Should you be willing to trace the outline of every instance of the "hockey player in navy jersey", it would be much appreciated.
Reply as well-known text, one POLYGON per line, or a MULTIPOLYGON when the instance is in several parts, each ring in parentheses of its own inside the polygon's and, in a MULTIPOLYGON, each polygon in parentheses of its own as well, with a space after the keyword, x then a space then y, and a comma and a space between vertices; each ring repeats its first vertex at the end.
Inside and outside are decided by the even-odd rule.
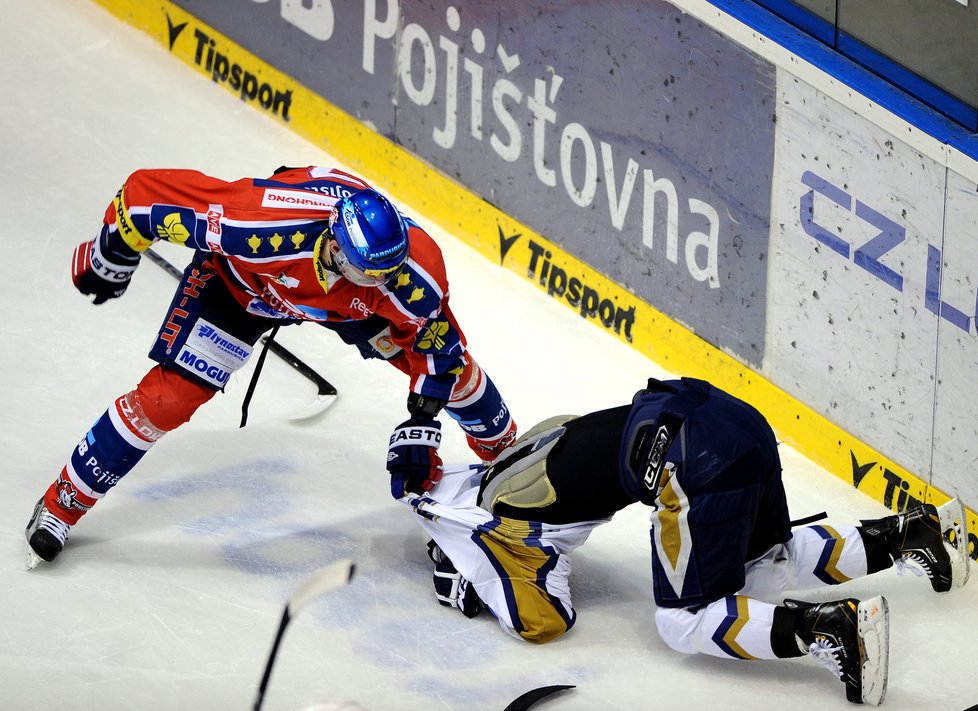
MULTIPOLYGON (((276 326, 313 321, 334 331, 367 358, 381 358, 408 375, 407 420, 395 429, 393 439, 407 439, 421 431, 436 446, 441 436, 438 415, 443 410, 460 424, 475 455, 489 462, 515 437, 516 427, 496 386, 472 357, 450 306, 445 262, 436 243, 417 223, 401 214, 390 201, 358 177, 334 168, 281 168, 269 178, 228 182, 189 170, 141 170, 131 174, 107 209, 99 235, 76 248, 71 269, 74 286, 99 304, 123 295, 145 251, 161 239, 196 250, 163 320, 149 357, 157 363, 135 388, 118 397, 80 440, 63 469, 39 500, 26 528, 29 566, 60 554, 71 526, 127 474, 163 435, 185 423, 248 359, 260 336, 276 326)), ((435 446, 424 449, 421 461, 399 460, 395 475, 405 491, 421 493, 442 473, 435 446)))
MULTIPOLYGON (((686 378, 663 382, 653 380, 626 405, 577 417, 556 417, 532 428, 490 465, 448 467, 438 485, 424 495, 401 496, 397 487, 391 492, 411 507, 428 536, 437 600, 472 617, 486 606, 509 634, 539 644, 564 634, 577 620, 568 583, 569 553, 584 543, 591 531, 625 507, 638 502, 651 506, 652 576, 656 626, 665 642, 676 651, 742 659, 773 659, 809 655, 833 671, 844 683, 849 701, 879 705, 886 691, 889 627, 887 602, 882 596, 866 600, 847 598, 818 603, 781 599, 783 592, 838 584, 895 566, 924 572, 938 593, 965 584, 968 574, 966 518, 957 499, 938 508, 930 504, 855 526, 836 526, 790 521, 775 436, 766 421, 754 408, 705 382, 686 378)), ((394 442, 390 456, 396 459, 403 445, 394 442)))

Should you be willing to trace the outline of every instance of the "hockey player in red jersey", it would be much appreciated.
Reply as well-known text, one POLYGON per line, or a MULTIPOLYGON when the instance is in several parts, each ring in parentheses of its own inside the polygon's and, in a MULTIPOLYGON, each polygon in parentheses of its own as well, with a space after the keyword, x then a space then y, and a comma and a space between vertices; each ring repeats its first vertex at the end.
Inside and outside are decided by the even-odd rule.
POLYGON ((70 527, 129 472, 158 439, 187 421, 248 360, 259 337, 276 326, 312 321, 336 332, 342 340, 357 347, 364 358, 382 358, 409 376, 408 418, 391 437, 404 442, 421 430, 428 439, 425 447, 407 447, 390 472, 406 492, 423 493, 441 475, 439 413, 444 409, 463 428, 469 445, 482 461, 491 461, 515 436, 516 427, 496 387, 467 350, 465 338, 449 306, 448 280, 441 251, 429 235, 360 178, 337 169, 282 167, 269 178, 228 182, 190 170, 140 170, 130 175, 106 211, 100 235, 75 249, 72 265, 73 284, 97 304, 123 295, 145 251, 161 239, 195 250, 149 354, 157 363, 134 389, 118 397, 79 442, 62 470, 37 504, 26 531, 29 555, 51 561, 61 552, 70 527))
POLYGON ((471 617, 487 606, 508 634, 539 644, 564 634, 577 620, 569 588, 570 553, 585 542, 592 530, 624 507, 640 502, 651 506, 652 577, 656 626, 664 641, 676 651, 739 659, 774 659, 809 655, 843 680, 849 701, 878 705, 884 698, 887 677, 889 622, 886 598, 844 599, 818 603, 782 599, 783 592, 835 585, 896 566, 901 574, 906 566, 926 575, 935 591, 942 592, 966 583, 969 566, 965 512, 959 501, 918 505, 905 512, 851 526, 815 525, 813 520, 790 522, 774 432, 754 408, 705 382, 687 379, 661 382, 653 380, 626 405, 581 416, 553 418, 529 430, 489 466, 446 467, 443 479, 428 494, 403 496, 429 537, 437 601, 471 617))

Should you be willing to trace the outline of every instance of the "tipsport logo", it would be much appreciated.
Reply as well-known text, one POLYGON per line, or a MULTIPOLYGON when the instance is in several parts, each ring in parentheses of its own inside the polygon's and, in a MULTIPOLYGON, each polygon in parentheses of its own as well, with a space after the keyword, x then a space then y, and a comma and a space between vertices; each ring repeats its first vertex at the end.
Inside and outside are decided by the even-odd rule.
MULTIPOLYGON (((883 495, 883 504, 891 510, 904 511, 924 503, 909 493, 911 489, 911 484, 897 473, 884 466, 881 474, 885 484, 883 495)), ((857 489, 868 474, 877 466, 878 462, 868 462, 864 464, 860 464, 855 455, 850 449, 853 486, 857 489)), ((978 536, 973 532, 968 533, 968 544, 969 554, 973 561, 978 561, 978 536)))
MULTIPOLYGON (((625 337, 629 343, 633 341, 632 330, 636 317, 636 305, 624 308, 602 294, 595 285, 589 284, 576 277, 572 277, 562 268, 551 261, 553 254, 543 246, 530 239, 527 246, 530 252, 530 258, 527 267, 527 278, 536 281, 547 290, 547 295, 558 300, 563 300, 578 310, 581 317, 590 320, 598 320, 605 328, 625 337)), ((518 233, 509 237, 503 233, 502 228, 497 226, 500 244, 500 264, 504 263, 507 254, 522 235, 518 233)))
MULTIPOLYGON (((199 28, 194 28, 193 33, 194 48, 193 61, 200 69, 209 73, 213 82, 217 84, 225 84, 232 90, 237 92, 242 101, 255 104, 286 121, 291 119, 289 114, 293 91, 274 88, 270 83, 260 81, 259 77, 218 50, 216 41, 199 28)), ((188 23, 174 24, 171 18, 167 15, 169 45, 171 52, 185 29, 188 23)))

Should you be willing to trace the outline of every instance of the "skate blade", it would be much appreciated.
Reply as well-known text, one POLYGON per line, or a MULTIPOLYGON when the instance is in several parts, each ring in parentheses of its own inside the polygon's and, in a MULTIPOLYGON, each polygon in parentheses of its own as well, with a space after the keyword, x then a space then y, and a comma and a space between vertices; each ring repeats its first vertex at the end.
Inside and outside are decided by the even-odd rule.
POLYGON ((29 544, 25 543, 25 549, 26 567, 29 572, 38 566, 41 563, 43 559, 35 553, 29 544))
POLYGON ((966 583, 970 575, 970 557, 968 553, 968 540, 966 511, 961 501, 955 498, 937 508, 945 548, 950 556, 952 579, 951 588, 961 587, 966 583))
POLYGON ((878 707, 882 702, 886 693, 888 677, 889 627, 888 603, 884 597, 878 596, 859 603, 857 610, 858 630, 864 657, 861 670, 861 685, 862 703, 878 707))

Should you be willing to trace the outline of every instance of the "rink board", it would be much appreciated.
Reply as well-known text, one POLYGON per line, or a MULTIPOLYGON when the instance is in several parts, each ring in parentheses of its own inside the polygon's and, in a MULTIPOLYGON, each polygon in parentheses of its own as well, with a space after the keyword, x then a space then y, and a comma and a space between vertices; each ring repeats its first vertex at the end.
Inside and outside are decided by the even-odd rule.
MULTIPOLYGON (((709 380, 754 404, 764 412, 782 439, 792 444, 821 466, 892 509, 901 509, 914 500, 944 502, 948 491, 961 489, 961 482, 918 476, 896 462, 896 455, 885 456, 851 425, 844 429, 804 403, 806 373, 778 373, 778 378, 767 376, 768 362, 754 369, 744 364, 745 354, 720 348, 696 334, 687 325, 659 310, 564 247, 501 210, 268 63, 173 3, 142 4, 125 0, 95 0, 99 4, 156 39, 169 52, 251 106, 286 124, 291 130, 338 157, 400 201, 435 219, 440 225, 491 260, 527 278, 551 296, 669 370, 709 380), (801 390, 792 395, 774 383, 783 377, 801 390)), ((908 414, 926 419, 913 427, 928 434, 962 407, 974 409, 965 388, 939 390, 938 403, 949 401, 945 411, 926 402, 926 392, 905 399, 908 414), (923 400, 932 418, 915 406, 923 400)), ((943 361, 950 372, 966 374, 975 350, 971 332, 955 333, 946 316, 936 327, 948 331, 951 351, 929 356, 943 361)), ((933 466, 954 464, 956 441, 953 434, 948 446, 935 449, 933 466)), ((969 508, 969 525, 974 558, 978 519, 969 508)), ((918 461, 928 453, 918 444, 902 461, 918 461)), ((814 403, 824 396, 814 378, 808 383, 814 403)), ((775 308, 784 308, 787 302, 775 292, 768 297, 775 308)), ((973 214, 974 206, 966 203, 960 211, 962 224, 973 214)), ((806 289, 813 275, 798 273, 798 286, 806 289)), ((780 259, 786 247, 780 242, 769 258, 780 259)), ((960 176, 962 196, 971 186, 970 179, 960 176)), ((931 462, 914 466, 914 471, 927 472, 931 462)), ((846 393, 846 378, 839 379, 839 393, 846 393)), ((802 173, 797 200, 804 196, 802 173)), ((974 504, 975 496, 967 491, 966 502, 974 504)), ((864 289, 880 288, 878 284, 866 282, 864 289)), ((926 350, 926 339, 919 340, 918 349, 926 350)), ((925 242, 915 248, 926 255, 925 242)), ((796 205, 786 204, 779 208, 789 211, 796 205)), ((768 358, 779 361, 776 351, 768 358)), ((871 402, 866 412, 876 412, 871 402)))

